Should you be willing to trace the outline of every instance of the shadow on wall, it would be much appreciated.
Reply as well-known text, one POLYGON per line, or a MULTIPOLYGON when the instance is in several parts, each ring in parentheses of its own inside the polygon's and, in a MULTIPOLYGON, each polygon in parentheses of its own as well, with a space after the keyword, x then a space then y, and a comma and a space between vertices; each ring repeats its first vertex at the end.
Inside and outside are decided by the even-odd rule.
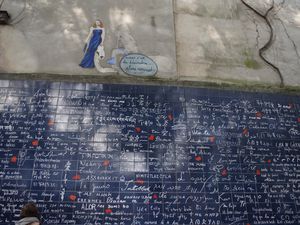
MULTIPOLYGON (((1 47, 5 50, 3 56, 8 63, 4 65, 0 65, 1 71, 16 72, 44 72, 80 74, 98 74, 96 70, 87 70, 81 69, 78 65, 83 55, 82 50, 84 46, 84 41, 89 33, 89 29, 97 19, 101 19, 104 23, 106 30, 105 46, 106 56, 105 62, 111 55, 112 50, 119 47, 124 47, 130 52, 140 52, 152 56, 160 56, 169 59, 169 64, 174 65, 172 57, 175 56, 174 43, 174 35, 170 35, 169 29, 173 29, 173 21, 168 13, 172 13, 171 8, 169 3, 160 3, 160 1, 147 2, 143 1, 133 1, 129 2, 117 1, 102 1, 88 0, 84 1, 62 0, 58 1, 34 0, 27 0, 27 5, 24 19, 12 28, 5 28, 1 33, 1 47), (153 26, 153 17, 156 21, 154 23, 161 25, 157 27, 153 26), (155 10, 158 6, 162 6, 162 10, 155 10), (12 54, 17 51, 21 53, 17 55, 12 54)), ((12 0, 5 4, 7 8, 20 5, 20 1, 16 0, 12 0)))

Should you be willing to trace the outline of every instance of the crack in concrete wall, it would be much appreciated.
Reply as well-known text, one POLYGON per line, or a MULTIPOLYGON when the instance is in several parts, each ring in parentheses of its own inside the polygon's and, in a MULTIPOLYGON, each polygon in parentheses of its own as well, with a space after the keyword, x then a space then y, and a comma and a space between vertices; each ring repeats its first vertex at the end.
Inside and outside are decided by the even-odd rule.
POLYGON ((244 0, 241 0, 242 3, 247 7, 252 10, 255 14, 264 19, 270 30, 270 36, 268 41, 264 46, 259 49, 259 53, 260 57, 278 73, 280 80, 280 86, 284 86, 284 79, 279 67, 274 64, 264 56, 264 52, 268 50, 271 46, 274 40, 274 30, 270 20, 269 17, 270 12, 274 9, 275 4, 274 0, 272 0, 272 4, 264 14, 260 12, 244 0))

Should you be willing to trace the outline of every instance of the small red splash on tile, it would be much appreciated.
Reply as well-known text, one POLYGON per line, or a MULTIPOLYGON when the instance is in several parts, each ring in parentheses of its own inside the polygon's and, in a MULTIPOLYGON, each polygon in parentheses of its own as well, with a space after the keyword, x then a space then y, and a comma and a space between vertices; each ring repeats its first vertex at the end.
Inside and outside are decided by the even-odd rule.
POLYGON ((143 185, 145 182, 143 179, 139 178, 137 178, 135 182, 135 184, 139 185, 143 185))
POLYGON ((156 194, 154 194, 153 193, 152 198, 156 200, 157 198, 158 200, 158 195, 156 194))
POLYGON ((196 155, 195 160, 199 162, 202 161, 202 157, 201 156, 197 156, 196 155))
POLYGON ((39 141, 37 140, 33 140, 32 142, 32 146, 38 146, 39 145, 39 141))
POLYGON ((135 130, 136 133, 139 133, 143 130, 139 127, 136 127, 135 130))
POLYGON ((11 163, 17 163, 17 156, 12 156, 10 160, 11 163))
POLYGON ((53 119, 49 119, 48 122, 48 126, 53 126, 55 123, 53 119))
POLYGON ((262 112, 256 112, 255 116, 256 114, 256 118, 262 118, 263 114, 262 112))
POLYGON ((110 161, 108 160, 104 160, 102 164, 104 167, 108 167, 110 165, 110 161))
POLYGON ((156 139, 156 138, 152 133, 150 136, 149 134, 148 140, 151 141, 155 141, 156 139))
POLYGON ((73 180, 80 180, 81 178, 82 177, 78 174, 77 174, 73 176, 72 179, 73 180))
POLYGON ((112 213, 112 209, 108 208, 106 209, 105 210, 105 214, 111 214, 112 213))
POLYGON ((244 128, 242 134, 245 136, 249 134, 249 132, 248 128, 244 128))
POLYGON ((228 175, 228 171, 227 168, 224 168, 223 170, 222 168, 221 175, 225 177, 226 176, 228 175))
POLYGON ((69 196, 69 200, 72 201, 76 201, 77 197, 76 195, 72 194, 69 196))
POLYGON ((259 176, 261 175, 261 170, 260 169, 256 169, 256 175, 259 176))
POLYGON ((173 119, 173 115, 172 114, 168 114, 168 116, 167 116, 169 121, 172 121, 173 119))

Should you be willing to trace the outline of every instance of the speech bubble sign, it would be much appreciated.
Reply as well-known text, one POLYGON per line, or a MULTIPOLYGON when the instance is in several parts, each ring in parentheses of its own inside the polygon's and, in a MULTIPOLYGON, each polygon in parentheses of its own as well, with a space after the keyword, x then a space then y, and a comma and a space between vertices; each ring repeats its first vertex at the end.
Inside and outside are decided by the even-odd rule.
POLYGON ((126 55, 121 59, 120 63, 120 67, 123 72, 128 75, 137 76, 145 76, 143 77, 154 76, 158 71, 158 67, 157 65, 152 59, 145 55, 138 53, 132 53, 127 55, 126 55))

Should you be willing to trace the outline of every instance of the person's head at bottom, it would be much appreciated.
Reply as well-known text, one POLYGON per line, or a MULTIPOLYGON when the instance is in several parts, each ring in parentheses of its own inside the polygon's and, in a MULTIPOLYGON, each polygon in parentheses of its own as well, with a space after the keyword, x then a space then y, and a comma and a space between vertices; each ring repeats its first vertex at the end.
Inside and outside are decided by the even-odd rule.
POLYGON ((35 204, 33 203, 27 203, 26 206, 25 204, 21 210, 20 219, 16 224, 17 225, 40 225, 40 215, 38 210, 35 204))

